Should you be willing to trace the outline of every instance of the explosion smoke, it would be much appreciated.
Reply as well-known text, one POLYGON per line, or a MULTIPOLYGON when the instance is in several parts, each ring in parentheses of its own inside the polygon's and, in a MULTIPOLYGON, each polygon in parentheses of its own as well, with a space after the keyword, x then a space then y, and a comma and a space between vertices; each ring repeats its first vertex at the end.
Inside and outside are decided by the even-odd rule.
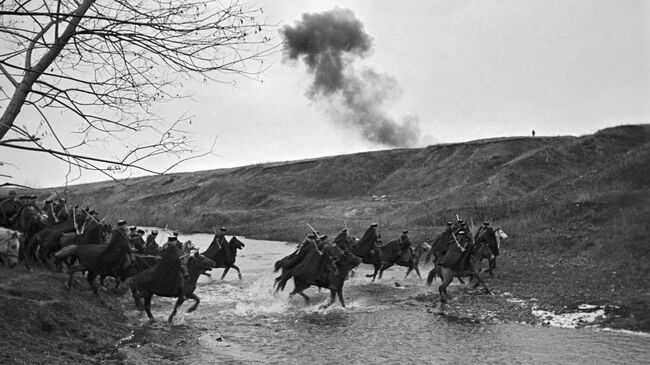
POLYGON ((367 68, 358 73, 351 64, 355 58, 365 57, 371 49, 372 41, 369 35, 363 30, 363 25, 349 9, 336 9, 325 12, 313 14, 303 14, 301 21, 296 23, 294 27, 284 26, 281 31, 285 41, 285 55, 290 60, 303 60, 314 77, 313 83, 308 93, 310 99, 327 103, 330 114, 340 124, 353 126, 361 130, 363 137, 370 141, 392 146, 410 147, 417 143, 420 135, 419 124, 416 116, 406 116, 400 125, 384 110, 387 103, 401 94, 401 89, 394 78, 367 68))

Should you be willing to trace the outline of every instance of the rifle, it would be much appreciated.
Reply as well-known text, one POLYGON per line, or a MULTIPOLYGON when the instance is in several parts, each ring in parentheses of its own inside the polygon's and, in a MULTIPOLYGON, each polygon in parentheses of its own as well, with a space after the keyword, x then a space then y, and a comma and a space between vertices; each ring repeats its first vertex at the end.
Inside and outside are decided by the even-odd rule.
POLYGON ((308 223, 305 224, 312 230, 312 231, 316 236, 318 238, 320 237, 319 233, 308 223))
POLYGON ((466 249, 460 245, 456 238, 456 237, 453 232, 451 232, 452 238, 453 236, 454 241, 461 251, 463 254, 466 249))

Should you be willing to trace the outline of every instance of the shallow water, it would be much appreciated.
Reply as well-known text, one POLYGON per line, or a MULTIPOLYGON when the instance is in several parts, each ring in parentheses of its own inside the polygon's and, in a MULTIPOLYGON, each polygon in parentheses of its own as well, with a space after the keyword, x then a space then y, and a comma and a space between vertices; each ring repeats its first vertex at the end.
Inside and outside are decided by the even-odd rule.
MULTIPOLYGON (((338 302, 326 310, 318 310, 318 306, 328 295, 325 290, 320 293, 313 287, 305 291, 313 300, 308 306, 299 295, 289 300, 288 293, 293 287, 290 281, 285 292, 274 295, 272 291, 273 278, 278 275, 271 272, 273 263, 294 250, 296 246, 279 242, 241 239, 247 246, 238 253, 236 265, 242 270, 243 280, 239 280, 235 271, 231 269, 224 281, 220 279, 223 269, 213 269, 211 278, 201 277, 196 293, 202 300, 197 312, 187 314, 181 310, 175 324, 199 332, 199 341, 183 363, 193 364, 218 363, 347 363, 395 363, 402 362, 455 363, 477 361, 484 363, 546 363, 623 364, 646 363, 650 360, 650 339, 648 335, 590 329, 571 329, 512 324, 481 323, 472 319, 434 315, 423 309, 423 305, 412 300, 415 295, 432 291, 422 280, 414 276, 404 280, 405 268, 394 268, 385 272, 382 282, 373 285, 362 275, 370 271, 366 264, 357 270, 357 275, 345 283, 344 292, 347 308, 343 309, 338 302), (402 287, 395 287, 394 282, 400 282, 402 287)), ((155 297, 153 310, 156 317, 164 321, 171 308, 171 300, 155 297)), ((182 242, 190 239, 203 250, 210 244, 212 234, 181 235, 182 242)))

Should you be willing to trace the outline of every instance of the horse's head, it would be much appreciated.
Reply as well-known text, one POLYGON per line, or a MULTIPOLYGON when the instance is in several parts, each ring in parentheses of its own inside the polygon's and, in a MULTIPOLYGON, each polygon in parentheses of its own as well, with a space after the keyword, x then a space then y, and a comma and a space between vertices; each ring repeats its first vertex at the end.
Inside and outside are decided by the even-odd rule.
POLYGON ((362 260, 361 258, 355 255, 350 251, 344 251, 337 248, 334 248, 340 251, 340 254, 338 260, 339 265, 343 266, 347 268, 351 269, 361 264, 362 260))
POLYGON ((19 232, 7 229, 3 229, 0 233, 0 256, 6 263, 8 267, 13 268, 18 262, 19 257, 20 241, 21 235, 19 232))
POLYGON ((233 236, 229 242, 230 247, 233 248, 241 250, 242 249, 245 247, 245 244, 241 241, 235 236, 233 236))
POLYGON ((201 272, 208 271, 215 267, 216 263, 212 260, 202 255, 197 251, 192 251, 194 252, 184 256, 187 258, 187 264, 188 268, 192 271, 201 272))
POLYGON ((485 242, 480 242, 482 243, 476 243, 472 248, 472 256, 479 261, 485 259, 493 260, 495 258, 494 254, 490 248, 485 242))
POLYGON ((423 252, 427 252, 432 249, 432 245, 427 242, 422 242, 420 247, 423 252))
POLYGON ((494 232, 496 237, 498 237, 500 239, 504 239, 508 238, 508 236, 502 229, 498 228, 496 228, 494 232))

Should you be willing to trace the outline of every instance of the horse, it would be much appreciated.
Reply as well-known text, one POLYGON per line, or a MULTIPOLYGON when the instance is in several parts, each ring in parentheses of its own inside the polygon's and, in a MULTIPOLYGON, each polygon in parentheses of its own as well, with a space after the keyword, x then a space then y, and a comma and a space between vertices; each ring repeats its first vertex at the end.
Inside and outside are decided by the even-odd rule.
POLYGON ((201 254, 215 262, 214 268, 225 268, 223 273, 221 279, 225 277, 230 268, 237 270, 239 279, 241 280, 242 276, 239 268, 234 264, 236 260, 237 250, 242 250, 245 246, 245 244, 239 240, 234 235, 227 244, 219 243, 216 236, 206 251, 201 254))
POLYGON ((378 238, 375 227, 371 226, 366 231, 362 237, 352 246, 351 251, 353 254, 361 258, 362 263, 374 265, 374 273, 366 275, 366 277, 372 277, 372 281, 373 283, 382 265, 382 262, 380 248, 377 246, 378 238))
POLYGON ((310 303, 310 299, 303 291, 313 285, 319 288, 326 288, 330 289, 330 295, 326 301, 318 309, 325 309, 335 302, 337 295, 341 306, 345 308, 345 303, 342 292, 344 282, 350 270, 359 265, 363 261, 351 252, 342 250, 336 247, 325 248, 325 253, 321 254, 316 247, 304 249, 304 259, 292 268, 284 271, 280 277, 276 278, 274 284, 276 293, 284 289, 288 280, 293 277, 294 281, 294 289, 289 295, 290 300, 296 294, 300 295, 304 298, 306 303, 310 303), (336 272, 333 277, 326 273, 324 267, 331 267, 332 263, 329 259, 333 257, 337 257, 335 262, 336 268, 336 272))
POLYGON ((382 258, 382 266, 381 266, 378 278, 381 279, 384 271, 396 264, 400 266, 407 267, 407 271, 404 278, 405 280, 411 272, 415 271, 419 278, 422 278, 418 267, 420 258, 424 252, 428 251, 432 247, 427 242, 423 242, 416 244, 414 249, 411 245, 405 250, 400 249, 398 240, 389 241, 385 246, 380 246, 382 258))
POLYGON ((427 285, 431 285, 436 276, 440 277, 442 282, 438 289, 440 294, 440 305, 438 309, 439 313, 443 313, 445 305, 449 298, 446 288, 450 285, 454 278, 471 277, 476 280, 474 287, 480 284, 483 286, 485 293, 490 294, 490 290, 480 276, 480 263, 484 258, 491 259, 495 256, 487 245, 482 243, 474 244, 467 248, 463 255, 469 255, 467 262, 462 257, 455 265, 448 267, 443 264, 436 265, 429 273, 427 279, 427 285), (461 263, 466 262, 465 266, 461 263))
POLYGON ((74 254, 78 257, 79 263, 69 269, 69 277, 66 283, 68 289, 70 289, 73 276, 75 272, 88 271, 87 279, 94 294, 99 297, 98 291, 94 281, 97 276, 112 276, 123 280, 135 274, 135 269, 129 255, 130 250, 129 241, 126 235, 119 230, 115 230, 110 236, 110 240, 108 244, 104 244, 104 242, 93 242, 90 244, 77 246, 74 254))
MULTIPOLYGON (((46 267, 50 267, 48 260, 58 251, 62 248, 60 240, 63 234, 78 232, 79 227, 84 225, 86 217, 82 212, 78 212, 76 216, 73 220, 69 220, 47 228, 34 235, 30 240, 26 249, 28 256, 38 251, 37 259, 46 267)), ((61 269, 59 261, 56 268, 61 269)))
POLYGON ((20 232, 5 228, 0 227, 0 259, 4 264, 10 268, 15 267, 18 262, 19 257, 21 234, 20 232))
MULTIPOLYGON (((172 312, 168 318, 168 322, 171 323, 178 309, 187 298, 192 298, 195 302, 186 312, 193 312, 198 306, 201 300, 194 293, 197 281, 199 276, 212 269, 215 265, 214 261, 194 251, 194 253, 184 255, 181 259, 187 268, 188 274, 185 280, 182 292, 179 280, 179 271, 167 270, 163 267, 166 263, 161 259, 156 266, 143 271, 137 274, 131 279, 130 284, 131 291, 137 308, 143 308, 140 299, 144 298, 144 308, 150 321, 155 321, 150 308, 153 295, 168 297, 176 297, 177 299, 172 312), (172 271, 170 272, 160 272, 162 271, 172 271)), ((178 251, 173 249, 172 252, 178 251)))

